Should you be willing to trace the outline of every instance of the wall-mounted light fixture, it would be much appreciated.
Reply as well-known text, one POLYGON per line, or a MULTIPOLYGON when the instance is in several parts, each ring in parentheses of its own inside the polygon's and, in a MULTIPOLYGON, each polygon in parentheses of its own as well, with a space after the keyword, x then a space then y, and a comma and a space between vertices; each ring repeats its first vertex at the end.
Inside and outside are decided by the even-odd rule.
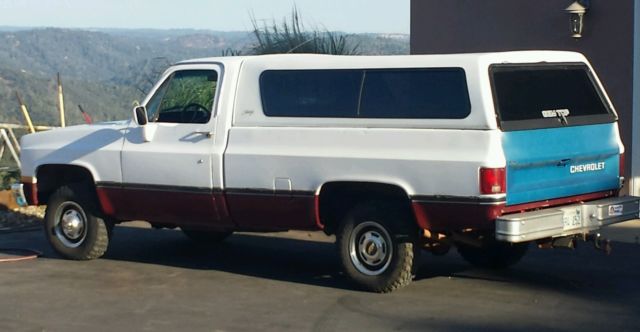
POLYGON ((570 14, 571 29, 573 38, 581 38, 584 26, 584 16, 587 12, 590 6, 590 0, 578 0, 574 2, 564 10, 570 14))

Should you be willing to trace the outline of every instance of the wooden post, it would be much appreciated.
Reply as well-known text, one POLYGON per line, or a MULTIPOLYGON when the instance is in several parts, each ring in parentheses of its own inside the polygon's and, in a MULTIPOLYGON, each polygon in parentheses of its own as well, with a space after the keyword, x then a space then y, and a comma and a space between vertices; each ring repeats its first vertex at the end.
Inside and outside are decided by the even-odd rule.
POLYGON ((58 96, 58 103, 60 115, 60 119, 61 127, 65 128, 65 115, 64 102, 63 89, 60 77, 60 75, 58 72, 57 76, 58 96))
POLYGON ((31 133, 35 133, 36 132, 30 117, 26 106, 22 100, 18 92, 16 90, 16 96, 20 105, 20 107, 28 127, 31 133))

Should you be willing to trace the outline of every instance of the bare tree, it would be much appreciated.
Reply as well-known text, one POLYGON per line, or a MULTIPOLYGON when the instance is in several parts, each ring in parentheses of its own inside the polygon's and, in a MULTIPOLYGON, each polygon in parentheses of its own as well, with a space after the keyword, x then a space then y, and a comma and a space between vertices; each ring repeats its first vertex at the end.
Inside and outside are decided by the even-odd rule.
POLYGON ((163 72, 167 68, 172 64, 166 57, 155 57, 157 58, 148 59, 143 67, 141 75, 139 75, 134 85, 136 89, 142 96, 146 96, 163 72))

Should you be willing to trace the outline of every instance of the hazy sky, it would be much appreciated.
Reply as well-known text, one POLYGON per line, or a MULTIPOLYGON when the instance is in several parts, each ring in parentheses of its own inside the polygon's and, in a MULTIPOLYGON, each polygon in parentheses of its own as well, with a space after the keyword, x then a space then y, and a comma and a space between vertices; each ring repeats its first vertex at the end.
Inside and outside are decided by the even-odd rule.
POLYGON ((121 28, 189 28, 219 30, 247 30, 251 28, 250 15, 251 11, 259 19, 280 19, 291 12, 292 6, 296 4, 306 23, 332 30, 351 32, 374 32, 409 33, 409 0, 238 0, 0 0, 0 26, 74 27, 121 28))

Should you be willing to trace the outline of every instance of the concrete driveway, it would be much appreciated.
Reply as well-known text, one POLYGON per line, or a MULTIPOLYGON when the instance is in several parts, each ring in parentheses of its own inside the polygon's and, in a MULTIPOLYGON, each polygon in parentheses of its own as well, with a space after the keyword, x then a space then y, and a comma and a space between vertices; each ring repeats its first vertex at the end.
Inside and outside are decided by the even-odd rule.
POLYGON ((30 261, 0 264, 0 331, 124 331, 135 330, 194 331, 263 331, 302 330, 323 331, 346 330, 352 331, 407 330, 460 331, 469 330, 518 331, 545 329, 572 331, 637 331, 640 327, 640 245, 631 243, 614 243, 612 256, 607 256, 586 245, 574 251, 532 249, 519 265, 501 273, 470 268, 454 251, 443 257, 423 255, 421 267, 413 284, 395 293, 383 295, 355 291, 341 274, 336 253, 330 239, 317 234, 291 233, 268 236, 237 234, 218 247, 205 249, 193 244, 178 231, 117 227, 110 250, 104 259, 87 262, 76 262, 59 259, 52 253, 40 232, 0 234, 0 247, 32 248, 44 251, 44 257, 30 261))

